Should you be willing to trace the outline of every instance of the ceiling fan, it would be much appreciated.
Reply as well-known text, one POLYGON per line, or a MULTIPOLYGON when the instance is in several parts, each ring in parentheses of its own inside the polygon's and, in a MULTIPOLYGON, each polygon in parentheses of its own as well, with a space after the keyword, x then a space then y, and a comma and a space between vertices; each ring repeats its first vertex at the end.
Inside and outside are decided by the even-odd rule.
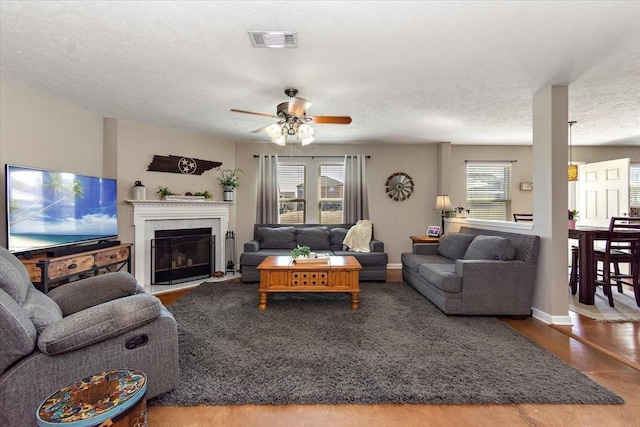
POLYGON ((350 124, 352 120, 350 116, 307 116, 306 113, 312 103, 302 98, 296 97, 298 89, 288 88, 283 92, 290 97, 289 101, 278 104, 277 108, 276 115, 248 111, 236 109, 229 110, 235 112, 249 114, 278 119, 276 123, 252 131, 252 133, 257 133, 265 130, 273 142, 279 145, 285 145, 288 136, 295 136, 301 140, 302 145, 306 145, 316 140, 313 136, 314 130, 308 123, 321 124, 350 124))

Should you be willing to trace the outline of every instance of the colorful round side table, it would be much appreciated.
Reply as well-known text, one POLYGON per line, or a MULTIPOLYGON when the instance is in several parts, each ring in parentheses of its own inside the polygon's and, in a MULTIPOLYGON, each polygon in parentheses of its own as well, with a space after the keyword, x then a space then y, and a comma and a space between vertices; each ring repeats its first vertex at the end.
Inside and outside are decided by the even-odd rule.
POLYGON ((147 417, 146 394, 147 380, 145 374, 139 370, 129 369, 122 369, 103 372, 86 377, 57 391, 47 398, 39 407, 36 413, 38 426, 63 426, 76 427, 97 426, 140 427, 147 426, 147 417))

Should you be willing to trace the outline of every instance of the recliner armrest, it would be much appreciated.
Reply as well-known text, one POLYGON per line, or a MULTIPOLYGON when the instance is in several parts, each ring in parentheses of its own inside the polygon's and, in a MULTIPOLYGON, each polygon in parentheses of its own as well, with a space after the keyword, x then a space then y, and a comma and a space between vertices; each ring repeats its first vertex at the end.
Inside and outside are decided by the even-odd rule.
POLYGON ((141 287, 139 287, 134 276, 126 272, 116 272, 112 273, 95 276, 61 285, 51 290, 47 295, 59 305, 65 317, 75 313, 106 302, 140 293, 141 287))
POLYGON ((152 321, 160 316, 163 306, 158 298, 150 294, 145 293, 110 301, 81 311, 64 318, 60 321, 49 326, 38 336, 38 347, 42 352, 52 356, 86 347, 122 334, 137 328, 152 321))
POLYGON ((258 241, 256 240, 251 240, 251 241, 244 243, 244 252, 257 252, 260 250, 260 246, 258 241))

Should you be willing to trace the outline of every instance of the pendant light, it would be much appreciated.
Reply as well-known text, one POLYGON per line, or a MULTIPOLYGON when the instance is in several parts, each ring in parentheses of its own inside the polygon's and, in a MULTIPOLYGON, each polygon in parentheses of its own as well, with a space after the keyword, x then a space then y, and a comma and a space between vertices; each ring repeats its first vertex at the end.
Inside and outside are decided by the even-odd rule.
POLYGON ((568 168, 568 181, 578 181, 578 165, 574 165, 572 162, 572 128, 573 124, 577 123, 577 121, 569 121, 570 132, 569 149, 570 158, 568 168))

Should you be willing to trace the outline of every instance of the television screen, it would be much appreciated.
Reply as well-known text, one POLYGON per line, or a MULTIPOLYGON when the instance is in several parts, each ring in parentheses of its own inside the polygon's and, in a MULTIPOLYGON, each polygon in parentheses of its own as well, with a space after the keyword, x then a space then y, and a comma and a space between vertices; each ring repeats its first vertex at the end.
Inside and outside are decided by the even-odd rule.
POLYGON ((95 241, 117 237, 117 211, 116 180, 62 172, 6 165, 7 223, 8 249, 12 252, 25 252, 89 241, 95 241))

